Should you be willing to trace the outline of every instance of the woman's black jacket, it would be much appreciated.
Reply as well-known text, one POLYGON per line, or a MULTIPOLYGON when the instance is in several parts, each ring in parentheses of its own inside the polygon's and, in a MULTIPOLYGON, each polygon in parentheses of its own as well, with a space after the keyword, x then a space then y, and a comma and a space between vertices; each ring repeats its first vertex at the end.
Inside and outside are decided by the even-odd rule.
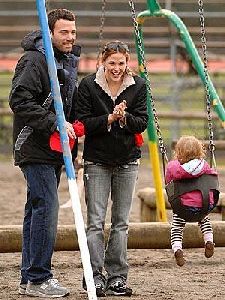
POLYGON ((144 79, 134 75, 135 84, 128 87, 118 96, 115 102, 110 97, 95 81, 96 74, 92 74, 84 78, 81 82, 78 89, 78 100, 76 106, 76 115, 78 119, 84 123, 86 132, 84 146, 83 158, 88 161, 110 165, 121 165, 135 160, 141 157, 141 149, 135 145, 135 133, 141 133, 146 129, 148 119, 146 99, 146 87, 144 79), (112 113, 115 106, 116 105, 123 101, 125 99, 127 103, 126 116, 126 126, 121 128, 118 121, 111 124, 111 129, 108 125, 108 115, 112 113))

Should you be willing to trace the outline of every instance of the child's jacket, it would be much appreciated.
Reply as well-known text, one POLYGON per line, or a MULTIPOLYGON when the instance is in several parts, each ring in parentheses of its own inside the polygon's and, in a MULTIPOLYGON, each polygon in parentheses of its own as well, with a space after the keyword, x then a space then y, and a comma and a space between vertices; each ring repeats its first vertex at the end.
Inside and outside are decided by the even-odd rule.
MULTIPOLYGON (((166 183, 168 183, 173 180, 177 180, 189 178, 198 177, 204 174, 211 174, 217 176, 218 176, 216 171, 214 169, 210 168, 209 164, 203 159, 194 159, 182 165, 181 165, 178 160, 173 160, 168 163, 166 171, 166 183)), ((202 196, 201 192, 196 190, 191 192, 186 193, 181 196, 181 201, 183 205, 194 207, 198 207, 198 208, 202 207, 202 196)), ((210 204, 214 204, 213 193, 214 192, 210 192, 210 204)))

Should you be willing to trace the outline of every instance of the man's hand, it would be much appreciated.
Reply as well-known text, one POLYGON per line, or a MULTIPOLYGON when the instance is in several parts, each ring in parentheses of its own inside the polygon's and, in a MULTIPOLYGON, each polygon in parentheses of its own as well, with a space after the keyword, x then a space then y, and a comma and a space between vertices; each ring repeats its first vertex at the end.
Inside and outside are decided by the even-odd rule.
MULTIPOLYGON (((76 137, 80 137, 84 135, 85 133, 85 129, 83 123, 78 121, 76 121, 72 124, 71 124, 68 122, 66 122, 66 127, 67 133, 69 137, 69 145, 71 150, 72 150, 74 146, 76 141, 76 137), (72 126, 72 130, 71 128, 72 126)), ((60 135, 58 131, 55 131, 50 137, 50 142, 49 140, 50 146, 50 148, 55 151, 62 152, 63 152, 61 144, 60 135)))
POLYGON ((66 131, 68 135, 71 139, 75 139, 76 137, 76 135, 72 124, 66 121, 66 131))

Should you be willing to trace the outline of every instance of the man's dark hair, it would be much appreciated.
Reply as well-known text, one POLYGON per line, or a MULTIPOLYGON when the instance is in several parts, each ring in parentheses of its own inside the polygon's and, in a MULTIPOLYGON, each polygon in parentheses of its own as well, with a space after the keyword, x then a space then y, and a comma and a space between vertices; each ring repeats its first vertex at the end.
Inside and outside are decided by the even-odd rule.
POLYGON ((76 22, 75 21, 75 15, 70 11, 66 9, 58 8, 60 9, 55 9, 49 12, 48 15, 48 23, 50 31, 53 32, 56 21, 62 19, 72 21, 76 22))

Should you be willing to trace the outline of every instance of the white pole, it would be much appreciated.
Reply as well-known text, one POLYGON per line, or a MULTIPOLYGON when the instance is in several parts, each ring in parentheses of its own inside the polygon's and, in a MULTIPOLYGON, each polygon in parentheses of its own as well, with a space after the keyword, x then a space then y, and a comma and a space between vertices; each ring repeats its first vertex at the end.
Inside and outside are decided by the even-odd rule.
POLYGON ((85 280, 86 282, 88 296, 90 300, 94 300, 97 299, 95 286, 93 278, 93 273, 90 262, 90 257, 85 230, 85 227, 83 219, 82 214, 81 206, 79 197, 77 184, 75 180, 69 178, 68 182, 69 186, 69 190, 72 203, 72 207, 74 215, 75 222, 75 226, 77 231, 79 248, 80 248, 81 258, 83 266, 85 280))

